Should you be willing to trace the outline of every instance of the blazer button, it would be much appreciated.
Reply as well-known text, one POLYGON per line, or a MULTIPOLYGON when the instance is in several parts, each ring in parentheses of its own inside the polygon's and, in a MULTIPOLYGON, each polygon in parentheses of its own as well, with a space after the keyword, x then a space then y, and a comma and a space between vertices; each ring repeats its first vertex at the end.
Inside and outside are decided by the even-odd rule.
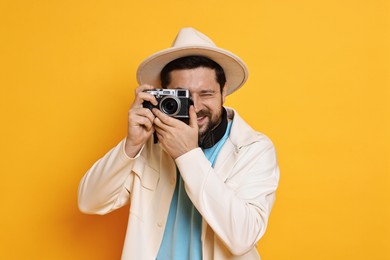
POLYGON ((157 224, 158 227, 162 227, 163 226, 163 222, 162 221, 158 221, 157 224))

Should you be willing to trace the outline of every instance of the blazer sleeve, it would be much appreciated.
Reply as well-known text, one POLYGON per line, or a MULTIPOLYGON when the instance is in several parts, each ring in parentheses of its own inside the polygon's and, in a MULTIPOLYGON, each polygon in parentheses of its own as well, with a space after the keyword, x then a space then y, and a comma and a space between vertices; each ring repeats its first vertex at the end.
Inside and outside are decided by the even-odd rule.
POLYGON ((132 178, 131 173, 135 164, 136 160, 128 157, 124 151, 124 146, 125 140, 122 140, 117 146, 112 149, 92 166, 81 179, 78 190, 78 204, 79 208, 83 213, 92 214, 106 214, 129 203, 129 197, 132 178))
POLYGON ((185 183, 187 192, 195 206, 212 229, 234 255, 242 255, 253 249, 266 230, 269 215, 275 199, 275 193, 279 179, 279 169, 277 163, 275 151, 271 141, 264 140, 260 142, 256 142, 232 152, 232 156, 225 162, 230 164, 228 178, 224 180, 212 167, 200 148, 195 149, 177 158, 176 162, 185 183))

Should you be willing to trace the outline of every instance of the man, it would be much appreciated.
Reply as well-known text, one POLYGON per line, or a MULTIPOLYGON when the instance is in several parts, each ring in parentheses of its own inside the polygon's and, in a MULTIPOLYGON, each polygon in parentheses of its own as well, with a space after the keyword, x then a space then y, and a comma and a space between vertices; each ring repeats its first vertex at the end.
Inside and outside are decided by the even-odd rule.
POLYGON ((93 166, 82 179, 79 188, 79 207, 82 212, 93 214, 105 214, 130 203, 129 219, 122 259, 261 259, 255 246, 266 230, 269 215, 274 202, 279 176, 279 172, 274 148, 270 140, 262 134, 254 131, 233 109, 223 107, 225 97, 240 88, 247 79, 247 68, 240 58, 229 52, 219 48, 206 36, 191 28, 184 28, 179 32, 172 47, 150 56, 138 67, 137 76, 140 85, 136 90, 135 99, 129 111, 127 137, 97 162, 93 166), (182 87, 190 91, 193 104, 189 109, 189 123, 169 116, 156 108, 151 109, 143 107, 146 101, 155 106, 159 103, 148 91, 156 88, 178 89, 182 87))

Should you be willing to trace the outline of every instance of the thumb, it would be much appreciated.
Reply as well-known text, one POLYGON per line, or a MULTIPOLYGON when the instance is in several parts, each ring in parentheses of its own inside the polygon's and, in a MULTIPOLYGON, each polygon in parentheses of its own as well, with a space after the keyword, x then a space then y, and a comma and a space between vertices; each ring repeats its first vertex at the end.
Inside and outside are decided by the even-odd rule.
POLYGON ((191 128, 198 128, 197 119, 197 117, 194 106, 192 104, 189 109, 189 114, 190 118, 189 125, 191 128))

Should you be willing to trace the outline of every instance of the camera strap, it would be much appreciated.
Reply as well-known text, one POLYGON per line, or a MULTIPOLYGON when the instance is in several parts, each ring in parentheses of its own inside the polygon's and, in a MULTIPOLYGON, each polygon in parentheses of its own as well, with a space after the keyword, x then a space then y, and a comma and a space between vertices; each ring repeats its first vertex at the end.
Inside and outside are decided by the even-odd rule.
POLYGON ((203 137, 204 138, 199 139, 198 145, 203 149, 207 149, 210 148, 216 144, 224 135, 226 131, 228 123, 227 114, 227 113, 224 107, 222 113, 222 119, 220 123, 212 130, 207 132, 203 137))

